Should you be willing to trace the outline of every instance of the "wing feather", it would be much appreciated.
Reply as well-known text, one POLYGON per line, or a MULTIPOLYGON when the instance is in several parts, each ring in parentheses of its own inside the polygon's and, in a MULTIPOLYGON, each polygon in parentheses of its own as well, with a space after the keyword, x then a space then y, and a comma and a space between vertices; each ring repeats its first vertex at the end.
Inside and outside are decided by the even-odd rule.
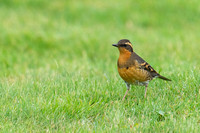
POLYGON ((159 75, 153 68, 153 67, 150 66, 147 62, 134 52, 132 56, 133 56, 134 60, 136 60, 139 64, 140 69, 143 69, 147 71, 148 73, 149 71, 149 74, 153 77, 155 77, 159 75))

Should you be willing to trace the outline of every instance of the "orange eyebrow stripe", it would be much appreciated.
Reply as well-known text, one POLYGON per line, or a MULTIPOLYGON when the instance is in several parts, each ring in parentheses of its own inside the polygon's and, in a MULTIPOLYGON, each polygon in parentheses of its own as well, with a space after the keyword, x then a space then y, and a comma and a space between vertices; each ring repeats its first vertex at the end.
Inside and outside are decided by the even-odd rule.
POLYGON ((128 42, 127 42, 124 44, 130 45, 132 48, 132 44, 128 42))

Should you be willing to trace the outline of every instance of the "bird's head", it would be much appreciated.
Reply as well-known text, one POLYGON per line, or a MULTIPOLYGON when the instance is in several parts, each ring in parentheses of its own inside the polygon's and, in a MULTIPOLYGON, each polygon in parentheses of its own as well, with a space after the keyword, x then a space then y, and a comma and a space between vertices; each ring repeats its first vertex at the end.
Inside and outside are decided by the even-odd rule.
POLYGON ((121 40, 116 44, 111 45, 114 46, 118 48, 120 53, 120 54, 124 54, 128 52, 129 53, 133 52, 133 50, 131 42, 127 39, 123 39, 121 40))

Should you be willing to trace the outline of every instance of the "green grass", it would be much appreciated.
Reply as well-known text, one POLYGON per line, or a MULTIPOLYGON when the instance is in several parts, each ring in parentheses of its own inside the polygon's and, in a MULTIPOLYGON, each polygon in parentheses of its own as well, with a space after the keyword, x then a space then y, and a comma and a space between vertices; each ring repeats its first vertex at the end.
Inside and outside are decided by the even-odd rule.
POLYGON ((98 1, 86 0, 82 1, 48 0, 7 0, 0 3, 0 99, 0 132, 53 132, 57 131, 74 132, 198 132, 200 129, 200 53, 200 2, 194 0, 190 1, 185 0, 151 1, 132 0, 124 1, 119 0, 103 1, 98 1), (173 80, 171 82, 167 82, 157 79, 150 82, 146 99, 144 99, 144 87, 138 86, 132 86, 125 101, 121 101, 126 89, 125 84, 119 76, 117 71, 116 64, 119 53, 117 49, 110 45, 124 38, 130 39, 133 44, 135 51, 154 67, 159 73, 173 80))

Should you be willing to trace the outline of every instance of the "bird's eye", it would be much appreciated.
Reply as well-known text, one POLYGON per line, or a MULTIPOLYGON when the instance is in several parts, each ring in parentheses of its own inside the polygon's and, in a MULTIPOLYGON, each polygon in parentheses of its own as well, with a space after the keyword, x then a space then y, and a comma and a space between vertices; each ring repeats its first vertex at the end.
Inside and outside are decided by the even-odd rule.
POLYGON ((125 44, 120 45, 123 47, 124 47, 128 46, 125 44))

